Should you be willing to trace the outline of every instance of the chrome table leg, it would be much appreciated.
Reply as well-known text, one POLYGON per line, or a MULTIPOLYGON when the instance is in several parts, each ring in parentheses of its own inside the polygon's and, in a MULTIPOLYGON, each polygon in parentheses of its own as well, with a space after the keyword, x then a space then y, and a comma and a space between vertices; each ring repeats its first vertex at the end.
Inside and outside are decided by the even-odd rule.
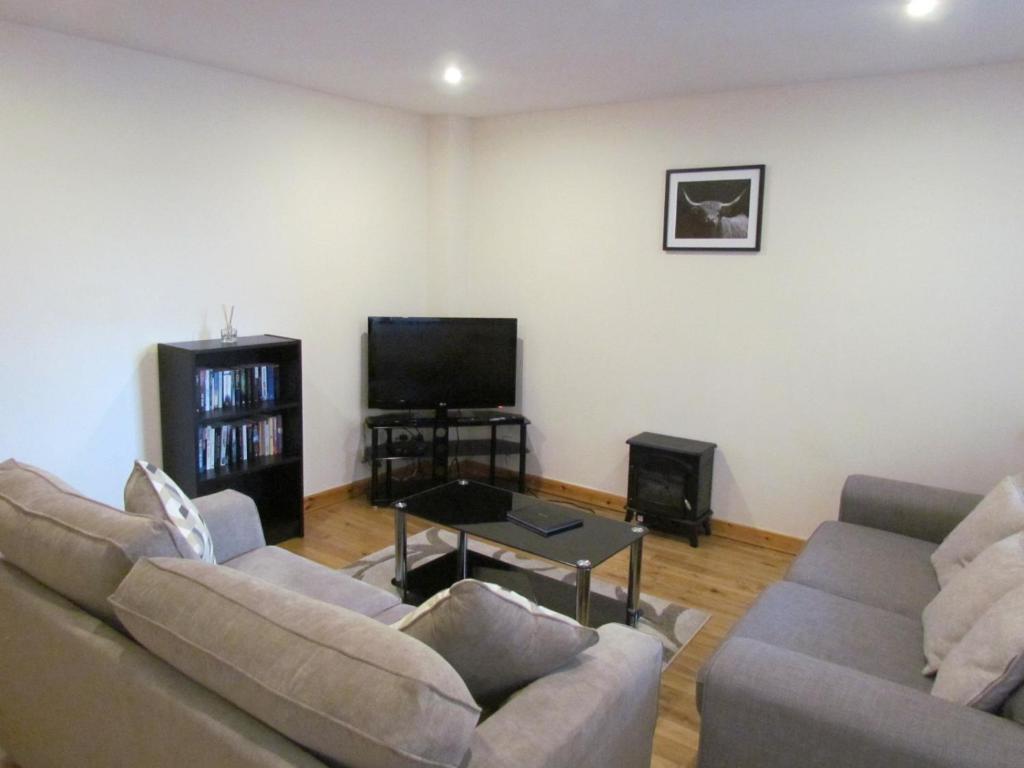
POLYGON ((457 580, 462 580, 468 578, 468 535, 464 532, 459 530, 458 535, 457 570, 457 580))
MULTIPOLYGON (((643 538, 639 538, 631 544, 627 601, 627 612, 626 621, 629 626, 636 626, 641 614, 639 606, 640 596, 640 586, 642 559, 642 550, 643 538)), ((634 533, 645 533, 645 528, 637 526, 632 529, 634 533)))
POLYGON ((406 525, 405 503, 400 501, 395 503, 394 510, 395 545, 395 573, 393 584, 401 590, 404 596, 407 572, 406 525))
POLYGON ((590 598, 590 587, 592 564, 590 560, 583 559, 576 562, 576 619, 580 624, 589 625, 590 598))

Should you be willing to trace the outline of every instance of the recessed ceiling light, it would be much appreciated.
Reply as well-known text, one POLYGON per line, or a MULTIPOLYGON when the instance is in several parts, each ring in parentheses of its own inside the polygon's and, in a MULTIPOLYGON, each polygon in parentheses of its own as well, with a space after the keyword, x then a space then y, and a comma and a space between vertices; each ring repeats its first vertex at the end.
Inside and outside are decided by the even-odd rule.
POLYGON ((938 4, 937 0, 909 0, 905 7, 906 13, 910 16, 916 18, 923 17, 933 12, 936 8, 938 4))
POLYGON ((457 65, 450 65, 445 69, 443 77, 446 82, 452 85, 458 85, 463 79, 463 72, 457 65))

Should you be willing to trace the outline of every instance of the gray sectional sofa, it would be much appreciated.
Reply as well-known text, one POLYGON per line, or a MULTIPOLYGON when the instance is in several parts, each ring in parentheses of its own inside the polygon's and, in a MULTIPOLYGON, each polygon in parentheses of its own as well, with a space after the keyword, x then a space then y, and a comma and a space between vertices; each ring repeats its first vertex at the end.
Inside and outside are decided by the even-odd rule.
MULTIPOLYGON (((132 557, 177 556, 182 542, 158 524, 85 499, 51 476, 40 473, 48 483, 25 485, 25 473, 38 471, 11 461, 0 464, 0 697, 0 745, 21 768, 74 765, 79 768, 127 768, 260 766, 266 768, 337 765, 308 751, 155 656, 126 634, 103 603, 130 569, 132 557)), ((478 724, 459 767, 619 766, 646 768, 650 760, 660 677, 661 647, 656 641, 622 625, 600 627, 598 642, 564 667, 526 686, 478 724)), ((221 566, 390 624, 411 610, 396 597, 264 542, 256 508, 250 498, 228 491, 195 500, 208 524, 221 566)), ((372 691, 351 690, 338 693, 373 701, 372 691)))
POLYGON ((1013 695, 999 717, 929 695, 932 679, 924 676, 922 610, 940 590, 930 556, 944 537, 981 501, 979 496, 867 476, 851 476, 843 488, 838 521, 822 523, 782 581, 767 589, 699 673, 697 696, 702 719, 698 768, 778 768, 880 766, 887 768, 1010 768, 1024 765, 1024 690, 1013 695))

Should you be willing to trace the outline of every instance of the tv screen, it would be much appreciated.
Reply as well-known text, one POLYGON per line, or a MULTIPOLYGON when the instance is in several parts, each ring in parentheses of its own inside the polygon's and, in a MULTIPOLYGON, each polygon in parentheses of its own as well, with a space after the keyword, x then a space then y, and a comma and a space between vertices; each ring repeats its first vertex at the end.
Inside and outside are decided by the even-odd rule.
POLYGON ((390 409, 498 407, 515 404, 517 329, 517 319, 483 318, 438 318, 370 317, 368 321, 368 405, 372 408, 390 409))

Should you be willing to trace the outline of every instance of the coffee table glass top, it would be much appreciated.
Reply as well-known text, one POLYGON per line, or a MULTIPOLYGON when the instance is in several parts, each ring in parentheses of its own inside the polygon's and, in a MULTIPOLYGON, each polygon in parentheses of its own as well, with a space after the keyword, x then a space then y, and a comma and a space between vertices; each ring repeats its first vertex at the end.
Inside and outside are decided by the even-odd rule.
POLYGON ((472 481, 458 480, 402 499, 395 506, 408 514, 502 545, 518 549, 549 560, 573 566, 580 560, 589 560, 594 567, 646 535, 646 528, 609 519, 577 509, 472 481), (582 526, 545 537, 506 519, 510 510, 536 506, 557 508, 561 512, 583 521, 582 526))

